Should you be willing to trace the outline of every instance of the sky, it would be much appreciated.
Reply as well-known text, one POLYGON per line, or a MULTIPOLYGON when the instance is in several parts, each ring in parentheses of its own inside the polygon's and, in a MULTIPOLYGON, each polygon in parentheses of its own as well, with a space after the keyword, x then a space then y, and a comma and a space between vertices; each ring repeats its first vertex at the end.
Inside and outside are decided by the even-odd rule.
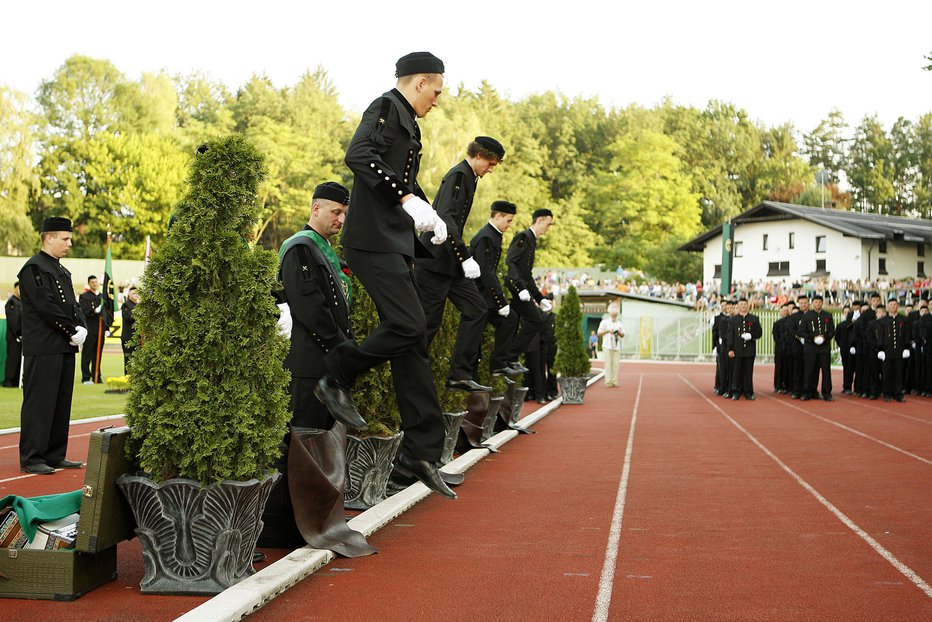
POLYGON ((746 110, 751 118, 770 126, 791 122, 802 132, 810 131, 835 108, 841 111, 850 125, 875 114, 887 128, 900 116, 913 120, 932 110, 932 72, 922 70, 925 55, 932 53, 932 2, 889 0, 878 2, 823 0, 768 2, 720 0, 631 2, 623 0, 452 2, 319 1, 315 2, 162 0, 158 2, 30 0, 4 3, 0 28, 0 83, 31 94, 73 53, 108 59, 129 78, 138 78, 142 72, 203 73, 235 90, 254 74, 265 74, 278 86, 293 85, 304 72, 322 65, 339 93, 343 107, 361 112, 370 101, 394 85, 394 60, 411 51, 429 50, 445 61, 447 86, 476 89, 484 79, 511 100, 552 89, 570 97, 597 97, 605 107, 652 106, 668 97, 678 104, 704 107, 711 98, 726 101, 746 110))

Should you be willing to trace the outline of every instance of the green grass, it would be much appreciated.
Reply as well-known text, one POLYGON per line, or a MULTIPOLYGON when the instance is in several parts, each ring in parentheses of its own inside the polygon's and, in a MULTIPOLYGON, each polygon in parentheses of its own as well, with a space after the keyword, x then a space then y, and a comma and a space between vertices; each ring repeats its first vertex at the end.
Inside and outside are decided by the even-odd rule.
MULTIPOLYGON (((80 353, 76 357, 76 373, 71 415, 72 420, 119 414, 124 413, 127 394, 105 394, 106 384, 81 385, 80 360, 80 353)), ((23 395, 22 389, 17 389, 0 387, 0 429, 20 427, 20 417, 23 395)), ((121 350, 106 350, 103 355, 101 365, 102 379, 113 376, 123 376, 123 355, 121 350)))

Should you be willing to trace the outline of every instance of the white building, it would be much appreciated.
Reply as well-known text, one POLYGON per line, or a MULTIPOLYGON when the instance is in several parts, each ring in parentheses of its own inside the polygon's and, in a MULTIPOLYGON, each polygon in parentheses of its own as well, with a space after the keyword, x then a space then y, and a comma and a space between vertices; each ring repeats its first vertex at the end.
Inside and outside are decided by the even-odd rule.
MULTIPOLYGON (((732 280, 736 282, 762 280, 797 282, 811 278, 830 278, 836 280, 873 280, 883 277, 890 279, 925 276, 932 266, 926 262, 932 259, 932 221, 923 219, 894 217, 766 201, 732 219, 734 234, 732 280)), ((722 224, 684 244, 679 250, 703 252, 704 262, 703 282, 708 283, 720 277, 722 258, 722 224)))

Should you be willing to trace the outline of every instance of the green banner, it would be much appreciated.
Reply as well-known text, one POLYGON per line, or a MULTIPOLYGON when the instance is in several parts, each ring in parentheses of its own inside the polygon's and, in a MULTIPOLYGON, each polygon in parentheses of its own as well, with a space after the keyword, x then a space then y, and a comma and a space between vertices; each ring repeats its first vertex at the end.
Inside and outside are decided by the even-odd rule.
POLYGON ((731 222, 723 223, 722 234, 722 260, 720 274, 721 278, 720 295, 728 295, 731 293, 732 275, 734 228, 731 222))

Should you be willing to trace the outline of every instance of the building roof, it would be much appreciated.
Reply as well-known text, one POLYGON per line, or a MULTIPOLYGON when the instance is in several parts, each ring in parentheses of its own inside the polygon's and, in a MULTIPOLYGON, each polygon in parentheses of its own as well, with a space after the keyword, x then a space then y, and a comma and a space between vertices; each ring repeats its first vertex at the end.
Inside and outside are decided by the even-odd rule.
POLYGON ((664 304, 692 309, 695 305, 681 301, 641 295, 629 292, 623 292, 619 290, 609 289, 581 289, 576 291, 581 300, 585 299, 612 298, 621 298, 640 301, 650 303, 664 304))
MULTIPOLYGON (((743 223, 766 222, 801 219, 816 223, 849 236, 863 239, 892 240, 921 243, 932 243, 932 220, 917 218, 907 218, 832 209, 827 209, 770 201, 765 201, 732 219, 732 223, 738 226, 743 223)), ((719 225, 682 245, 678 250, 695 251, 702 251, 709 240, 721 235, 723 226, 719 225)))

